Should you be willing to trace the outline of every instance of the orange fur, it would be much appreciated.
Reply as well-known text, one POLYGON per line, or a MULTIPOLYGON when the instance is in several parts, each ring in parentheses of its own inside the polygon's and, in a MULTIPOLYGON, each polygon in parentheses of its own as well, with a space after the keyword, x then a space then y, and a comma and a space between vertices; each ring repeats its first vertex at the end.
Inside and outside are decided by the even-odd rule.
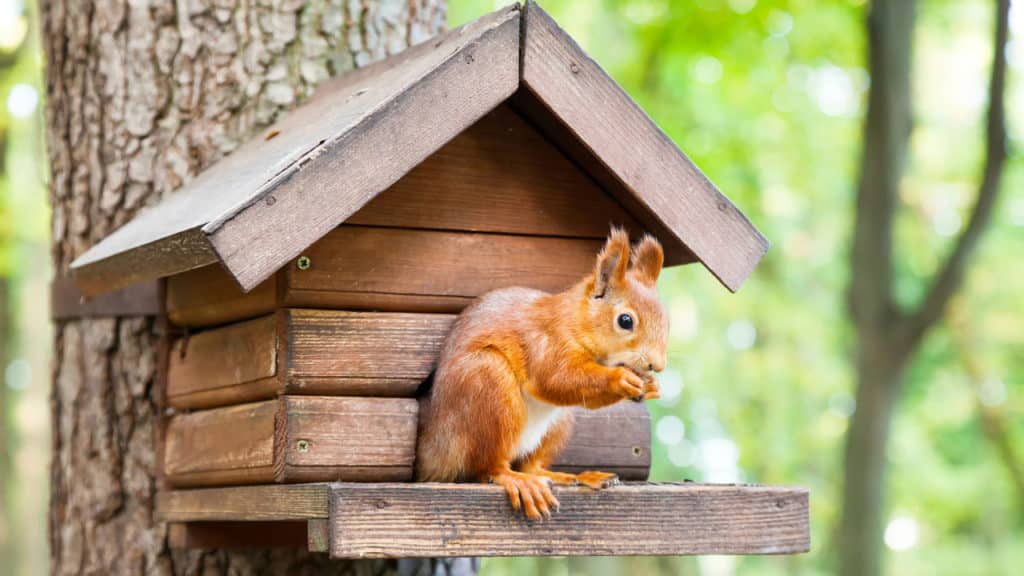
POLYGON ((657 398, 659 389, 652 373, 665 368, 668 323, 654 287, 663 262, 661 246, 648 235, 631 251, 628 235, 622 229, 613 229, 592 273, 564 292, 553 294, 522 288, 499 289, 484 295, 459 315, 444 345, 430 394, 422 400, 416 471, 417 481, 490 481, 505 487, 514 509, 522 509, 529 518, 546 517, 557 504, 549 485, 579 483, 598 488, 614 483, 614 475, 596 471, 573 476, 547 470, 569 438, 572 422, 564 407, 583 406, 594 410, 626 398, 657 398), (634 318, 633 330, 622 329, 616 322, 623 313, 634 318))

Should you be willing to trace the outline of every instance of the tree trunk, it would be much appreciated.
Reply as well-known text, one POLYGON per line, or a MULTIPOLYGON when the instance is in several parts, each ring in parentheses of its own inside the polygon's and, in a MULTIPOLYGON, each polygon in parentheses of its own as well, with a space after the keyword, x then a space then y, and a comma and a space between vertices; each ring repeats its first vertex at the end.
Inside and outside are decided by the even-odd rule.
POLYGON ((985 161, 976 202, 963 232, 931 281, 921 305, 909 312, 897 306, 892 296, 892 252, 893 224, 912 120, 910 90, 912 41, 915 17, 915 0, 874 0, 868 20, 871 81, 853 241, 850 302, 853 322, 857 333, 857 405, 847 434, 843 507, 839 533, 839 573, 843 576, 875 576, 881 573, 886 446, 894 408, 901 392, 902 371, 929 329, 939 320, 948 302, 959 287, 970 256, 991 218, 1007 154, 1005 113, 1006 47, 1008 39, 1009 0, 997 1, 988 107, 986 116, 985 161))
POLYGON ((881 346, 863 343, 857 362, 857 403, 846 438, 843 493, 843 511, 838 548, 841 561, 839 573, 843 576, 878 575, 881 571, 881 536, 883 528, 884 488, 888 436, 902 372, 902 360, 891 358, 881 346))
POLYGON ((913 0, 873 1, 868 17, 869 59, 871 77, 857 200, 851 267, 852 271, 850 293, 851 314, 857 334, 856 347, 857 392, 855 409, 846 438, 842 513, 838 536, 839 575, 844 576, 877 576, 881 570, 881 539, 887 439, 904 363, 910 350, 894 335, 899 316, 893 300, 891 282, 893 225, 911 125, 910 68, 915 5, 913 0))
MULTIPOLYGON (((58 273, 65 273, 71 260, 148 205, 180 186, 307 95, 323 79, 380 58, 437 33, 444 26, 445 0, 190 0, 53 0, 41 3, 44 45, 47 61, 47 131, 51 169, 53 256, 58 273)), ((157 421, 157 337, 153 318, 106 318, 61 322, 55 329, 55 360, 52 398, 53 454, 51 469, 50 541, 53 573, 128 574, 329 572, 371 574, 400 569, 404 572, 466 570, 473 563, 435 565, 421 562, 336 563, 301 551, 171 552, 166 545, 166 526, 153 521, 155 482, 154 434, 157 421)))

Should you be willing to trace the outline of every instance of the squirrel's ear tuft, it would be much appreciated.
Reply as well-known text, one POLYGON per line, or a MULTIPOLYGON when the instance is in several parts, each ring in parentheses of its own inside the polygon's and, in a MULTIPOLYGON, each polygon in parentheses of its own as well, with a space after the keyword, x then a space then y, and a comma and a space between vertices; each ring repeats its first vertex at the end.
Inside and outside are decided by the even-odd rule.
POLYGON ((597 258, 594 285, 592 292, 592 298, 603 298, 609 289, 613 290, 624 283, 627 270, 629 266, 629 236, 621 227, 612 229, 606 244, 597 258))
POLYGON ((664 260, 663 250, 658 240, 648 234, 633 248, 631 259, 631 266, 640 281, 648 285, 654 286, 662 269, 664 260))

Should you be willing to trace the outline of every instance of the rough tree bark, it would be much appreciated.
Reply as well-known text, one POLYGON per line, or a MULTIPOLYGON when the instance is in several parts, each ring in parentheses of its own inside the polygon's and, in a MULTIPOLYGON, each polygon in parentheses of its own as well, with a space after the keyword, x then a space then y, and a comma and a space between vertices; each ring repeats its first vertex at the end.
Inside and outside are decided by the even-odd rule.
MULTIPOLYGON (((446 0, 50 0, 41 4, 46 59, 47 133, 52 175, 50 185, 53 214, 53 257, 58 274, 90 245, 236 147, 243 140, 309 94, 325 78, 368 63, 436 34, 444 27, 446 0)), ((391 562, 337 563, 303 552, 171 552, 166 545, 166 526, 154 522, 154 440, 158 392, 155 388, 158 338, 152 318, 105 319, 61 322, 56 328, 54 383, 52 395, 53 437, 50 530, 53 573, 66 574, 377 573, 466 570, 470 563, 391 562)))
POLYGON ((1004 162, 1007 155, 1004 101, 1009 0, 998 0, 986 127, 986 150, 985 165, 975 205, 967 225, 928 288, 924 302, 914 310, 904 310, 894 301, 891 276, 893 224, 911 127, 910 73, 915 13, 915 0, 874 0, 868 17, 869 59, 871 76, 851 262, 850 310, 856 333, 855 365, 857 372, 856 409, 846 438, 842 516, 837 537, 841 576, 874 576, 880 573, 887 441, 894 408, 902 391, 903 371, 926 333, 941 317, 946 304, 959 287, 970 256, 988 223, 997 195, 1004 162))

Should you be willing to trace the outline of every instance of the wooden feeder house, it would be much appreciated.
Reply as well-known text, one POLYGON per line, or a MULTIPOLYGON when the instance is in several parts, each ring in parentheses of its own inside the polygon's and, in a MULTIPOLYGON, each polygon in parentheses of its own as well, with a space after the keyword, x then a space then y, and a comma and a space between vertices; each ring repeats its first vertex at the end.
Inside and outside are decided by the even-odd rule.
POLYGON ((809 548, 807 491, 793 487, 646 483, 651 457, 650 419, 643 403, 624 403, 599 411, 578 411, 574 436, 556 469, 615 471, 626 483, 604 491, 558 488, 561 511, 542 524, 512 514, 504 492, 494 485, 412 483, 417 427, 417 390, 431 374, 448 329, 458 311, 487 290, 518 285, 559 292, 589 272, 611 224, 655 235, 664 246, 667 266, 699 262, 729 290, 737 290, 767 250, 767 241, 593 60, 536 4, 503 9, 389 58, 327 82, 302 106, 90 249, 71 266, 83 293, 96 295, 159 279, 160 313, 168 330, 163 384, 168 415, 156 451, 162 467, 158 511, 177 546, 299 545, 341 557, 795 553, 809 548))

